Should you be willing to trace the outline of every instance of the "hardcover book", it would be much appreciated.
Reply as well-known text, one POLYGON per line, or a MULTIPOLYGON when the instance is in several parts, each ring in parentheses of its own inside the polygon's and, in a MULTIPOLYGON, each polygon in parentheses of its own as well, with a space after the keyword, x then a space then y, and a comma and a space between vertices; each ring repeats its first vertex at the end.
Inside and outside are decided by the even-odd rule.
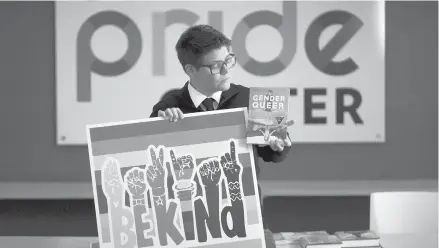
POLYGON ((323 235, 327 236, 329 235, 326 231, 320 230, 322 231, 318 231, 298 232, 285 232, 277 233, 273 234, 276 244, 277 245, 289 245, 289 247, 300 248, 302 248, 300 242, 301 238, 312 235, 323 235))
POLYGON ((311 235, 307 235, 301 238, 300 239, 301 246, 304 248, 342 248, 343 243, 342 242, 337 236, 333 235, 318 234, 315 234, 311 235))
POLYGON ((247 132, 247 144, 269 144, 270 139, 275 138, 286 139, 287 135, 287 127, 295 123, 292 120, 288 121, 288 116, 289 108, 288 101, 290 93, 290 88, 255 87, 251 87, 250 89, 247 132))
POLYGON ((380 237, 374 232, 370 230, 364 230, 360 231, 339 231, 334 233, 343 243, 343 247, 371 247, 380 246, 380 237))

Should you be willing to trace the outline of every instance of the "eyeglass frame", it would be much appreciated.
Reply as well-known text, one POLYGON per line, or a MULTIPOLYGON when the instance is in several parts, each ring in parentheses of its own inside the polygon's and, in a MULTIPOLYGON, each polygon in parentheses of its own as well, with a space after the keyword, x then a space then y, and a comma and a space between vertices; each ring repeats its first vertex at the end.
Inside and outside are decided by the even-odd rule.
POLYGON ((208 65, 198 64, 198 67, 205 67, 209 68, 212 75, 220 74, 222 69, 224 66, 225 64, 227 69, 231 69, 235 66, 237 62, 236 59, 236 55, 233 53, 229 53, 229 55, 227 56, 225 61, 217 61, 213 64, 208 65), (212 68, 214 66, 218 64, 219 63, 222 65, 219 67, 219 71, 217 73, 213 73, 212 68), (231 60, 229 59, 233 59, 233 65, 229 68, 227 64, 227 61, 231 60))

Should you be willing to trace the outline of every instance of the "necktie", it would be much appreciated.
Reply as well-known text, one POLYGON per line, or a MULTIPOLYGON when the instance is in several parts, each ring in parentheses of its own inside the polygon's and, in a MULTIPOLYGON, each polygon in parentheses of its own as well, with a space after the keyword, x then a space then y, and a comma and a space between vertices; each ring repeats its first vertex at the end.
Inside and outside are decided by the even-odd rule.
POLYGON ((211 98, 207 98, 202 102, 206 109, 206 111, 209 111, 214 110, 213 103, 214 99, 211 98))

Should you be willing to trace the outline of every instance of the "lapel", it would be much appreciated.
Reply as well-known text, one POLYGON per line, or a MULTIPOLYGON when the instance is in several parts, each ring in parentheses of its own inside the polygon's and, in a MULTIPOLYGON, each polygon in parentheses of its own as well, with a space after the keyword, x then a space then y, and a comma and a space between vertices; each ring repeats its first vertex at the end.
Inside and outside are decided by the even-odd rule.
MULTIPOLYGON (((229 90, 222 92, 218 108, 219 109, 230 99, 234 96, 239 93, 239 89, 237 88, 235 84, 231 84, 229 90)), ((186 107, 191 107, 195 109, 197 109, 194 105, 191 98, 189 93, 188 86, 189 82, 187 81, 184 86, 185 87, 181 88, 180 95, 180 100, 181 104, 188 106, 186 107)))

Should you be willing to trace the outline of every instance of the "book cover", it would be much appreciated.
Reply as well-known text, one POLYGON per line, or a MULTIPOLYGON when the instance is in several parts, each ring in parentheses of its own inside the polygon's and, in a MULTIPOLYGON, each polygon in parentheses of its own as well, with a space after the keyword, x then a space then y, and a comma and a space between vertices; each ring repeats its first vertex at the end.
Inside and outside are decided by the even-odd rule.
POLYGON ((343 243, 343 247, 359 247, 357 246, 364 247, 372 247, 379 246, 380 244, 380 239, 378 235, 374 232, 370 230, 360 230, 358 231, 339 231, 334 233, 343 243))
POLYGON ((294 123, 292 120, 288 121, 288 116, 289 108, 288 101, 290 93, 290 88, 270 87, 251 87, 250 89, 247 132, 247 144, 269 144, 270 139, 274 137, 285 139, 287 136, 287 127, 294 123))

